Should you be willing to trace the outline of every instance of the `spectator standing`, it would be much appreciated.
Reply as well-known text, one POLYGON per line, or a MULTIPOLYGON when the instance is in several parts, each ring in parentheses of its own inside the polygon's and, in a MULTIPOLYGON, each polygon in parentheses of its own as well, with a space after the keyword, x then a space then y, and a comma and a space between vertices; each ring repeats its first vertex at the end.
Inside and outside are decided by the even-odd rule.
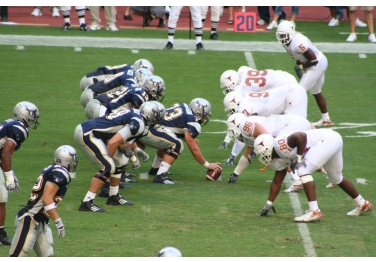
POLYGON ((148 26, 150 25, 151 21, 157 18, 159 19, 159 22, 158 27, 163 27, 165 26, 164 21, 165 11, 165 7, 163 6, 132 6, 130 9, 131 12, 136 15, 144 17, 143 18, 143 27, 148 26))
MULTIPOLYGON (((229 17, 228 24, 233 24, 234 22, 234 6, 229 6, 228 9, 229 13, 229 17)), ((242 12, 245 12, 245 8, 244 7, 240 6, 236 7, 238 8, 238 12, 242 12), (244 9, 244 11, 243 11, 243 7, 244 9)))
MULTIPOLYGON (((266 29, 271 30, 274 28, 277 28, 278 24, 277 22, 279 17, 282 15, 283 10, 283 6, 276 6, 274 10, 274 16, 273 20, 266 29)), ((299 10, 299 6, 292 6, 291 9, 291 17, 290 21, 295 27, 295 22, 294 22, 296 15, 298 15, 299 10)))
MULTIPOLYGON (((217 40, 219 40, 217 33, 217 29, 220 18, 220 16, 221 6, 210 6, 211 15, 210 17, 211 21, 211 30, 210 39, 217 40)), ((209 7, 209 6, 201 6, 201 12, 202 24, 204 25, 209 7)))
MULTIPOLYGON (((105 17, 107 21, 107 25, 106 30, 114 31, 118 31, 118 29, 115 24, 116 20, 116 13, 115 6, 104 6, 105 17)), ((100 25, 101 21, 100 16, 100 7, 98 6, 90 6, 90 13, 91 21, 90 30, 99 30, 101 29, 100 25)))
POLYGON ((8 6, 1 6, 0 9, 1 18, 2 22, 7 22, 8 20, 8 6))
MULTIPOLYGON (((328 26, 337 26, 339 25, 339 21, 343 19, 343 9, 346 9, 346 13, 348 18, 349 18, 349 7, 347 6, 329 6, 328 8, 330 9, 330 13, 332 17, 328 24, 328 26)), ((355 23, 356 27, 367 27, 367 24, 361 21, 360 19, 356 18, 356 22, 355 23)))
MULTIPOLYGON (((376 42, 376 38, 374 33, 373 16, 372 12, 373 8, 373 6, 361 6, 360 9, 364 11, 368 28, 369 33, 368 40, 371 42, 376 42)), ((346 41, 348 42, 352 42, 356 40, 357 39, 355 31, 356 21, 356 12, 358 8, 358 6, 350 6, 349 9, 349 16, 350 30, 351 32, 349 36, 346 41)))
MULTIPOLYGON (((270 20, 270 17, 269 6, 257 6, 258 14, 260 18, 257 22, 257 25, 262 25, 269 24, 270 20)), ((286 20, 286 14, 282 9, 282 14, 279 16, 278 21, 286 20)), ((272 7, 273 12, 275 9, 275 7, 272 7)))
MULTIPOLYGON (((173 49, 173 41, 177 23, 182 10, 183 6, 171 6, 170 11, 168 22, 168 42, 164 48, 163 50, 169 50, 173 49)), ((201 11, 201 7, 199 6, 189 6, 190 12, 190 14, 192 17, 193 22, 194 26, 194 30, 196 38, 196 50, 204 51, 205 50, 202 43, 202 28, 201 11)))
POLYGON ((126 6, 125 9, 124 20, 133 20, 132 16, 130 14, 130 6, 126 6))
MULTIPOLYGON (((77 16, 78 16, 80 27, 79 29, 82 31, 90 31, 86 24, 85 17, 85 6, 76 6, 75 8, 77 16)), ((70 30, 70 18, 71 6, 62 6, 60 7, 62 12, 65 24, 63 25, 62 29, 65 30, 70 30)))

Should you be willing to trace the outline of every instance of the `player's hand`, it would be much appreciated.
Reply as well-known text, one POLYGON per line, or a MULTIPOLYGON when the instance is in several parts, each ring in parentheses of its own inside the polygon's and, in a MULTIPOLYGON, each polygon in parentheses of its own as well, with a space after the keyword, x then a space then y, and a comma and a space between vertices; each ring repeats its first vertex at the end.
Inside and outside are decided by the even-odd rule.
POLYGON ((248 156, 248 161, 250 165, 252 161, 256 156, 256 155, 253 149, 250 154, 248 156))
POLYGON ((273 212, 276 213, 276 211, 274 207, 274 206, 267 204, 266 204, 262 210, 256 215, 260 216, 269 217, 268 213, 271 208, 273 212))
POLYGON ((294 68, 294 70, 299 79, 301 79, 303 75, 303 67, 300 63, 300 65, 296 65, 294 68))
POLYGON ((134 158, 137 159, 133 162, 131 159, 132 168, 134 169, 138 169, 140 167, 140 163, 138 159, 139 158, 134 158))
POLYGON ((224 164, 227 165, 234 165, 235 157, 235 155, 234 157, 231 153, 229 157, 227 160, 226 160, 224 164))
POLYGON ((223 141, 220 146, 219 148, 228 148, 228 145, 228 144, 230 144, 225 141, 223 141))
POLYGON ((228 183, 235 183, 237 179, 237 178, 240 176, 234 173, 232 173, 228 179, 225 181, 228 183))
POLYGON ((14 191, 17 193, 21 190, 19 182, 17 178, 13 172, 15 188, 14 191))
POLYGON ((133 153, 132 149, 128 147, 126 149, 125 147, 124 153, 125 157, 130 158, 132 157, 133 153))
POLYGON ((144 162, 145 162, 149 159, 149 155, 144 151, 143 150, 139 150, 137 153, 137 157, 139 158, 144 162))
MULTIPOLYGON (((5 185, 8 192, 14 192, 16 188, 14 172, 12 170, 8 172, 4 172, 6 179, 5 185)), ((18 180, 17 181, 18 183, 18 180)))
POLYGON ((57 228, 58 233, 58 237, 60 238, 64 238, 65 236, 65 230, 64 225, 61 219, 62 218, 58 218, 60 219, 54 220, 56 228, 57 228))

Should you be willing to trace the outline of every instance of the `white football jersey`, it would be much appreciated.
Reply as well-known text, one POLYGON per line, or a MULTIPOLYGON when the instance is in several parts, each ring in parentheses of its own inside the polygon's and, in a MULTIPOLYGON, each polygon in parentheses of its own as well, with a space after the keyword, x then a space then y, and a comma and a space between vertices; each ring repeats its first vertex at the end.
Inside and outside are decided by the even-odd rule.
POLYGON ((306 92, 304 88, 298 84, 293 85, 286 85, 262 92, 252 92, 244 95, 242 99, 239 104, 238 112, 249 116, 257 114, 259 116, 269 116, 273 114, 285 114, 290 113, 302 116, 302 117, 306 118, 307 114, 307 105, 308 101, 306 92))
POLYGON ((298 60, 302 62, 302 63, 306 63, 308 60, 304 57, 303 53, 310 49, 313 51, 318 59, 322 56, 322 54, 311 42, 307 37, 302 34, 298 32, 296 32, 295 36, 294 36, 289 45, 282 45, 283 47, 289 54, 293 59, 297 61, 298 60))
POLYGON ((260 92, 278 87, 283 85, 298 84, 294 76, 285 71, 268 69, 264 70, 256 70, 249 67, 242 66, 238 71, 238 80, 236 86, 234 87, 234 91, 244 94, 252 92, 260 92))

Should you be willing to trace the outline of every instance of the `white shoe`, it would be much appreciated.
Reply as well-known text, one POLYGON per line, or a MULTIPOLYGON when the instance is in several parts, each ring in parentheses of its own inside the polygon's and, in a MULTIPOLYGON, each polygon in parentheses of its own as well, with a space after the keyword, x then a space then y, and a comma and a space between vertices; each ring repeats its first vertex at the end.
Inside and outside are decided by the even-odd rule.
POLYGON ((375 43, 376 41, 376 39, 375 34, 370 34, 368 38, 369 41, 375 43))
POLYGON ((267 28, 266 26, 266 29, 271 30, 274 28, 277 28, 278 26, 277 22, 276 21, 272 21, 268 26, 267 28))
POLYGON ((307 210, 304 215, 297 217, 296 216, 294 220, 297 222, 308 222, 317 220, 320 221, 322 217, 322 214, 320 210, 318 209, 315 211, 307 210))
POLYGON ((337 185, 336 184, 329 182, 329 184, 325 187, 328 188, 333 188, 337 185))
POLYGON ((332 126, 332 122, 330 120, 326 120, 320 119, 318 122, 314 123, 312 123, 315 127, 320 126, 326 126, 328 127, 332 126))
POLYGON ((31 14, 33 16, 42 16, 42 12, 39 8, 35 8, 31 14))
POLYGON ((357 18, 356 21, 356 26, 359 27, 367 27, 367 24, 363 22, 357 18))
POLYGON ((348 42, 352 42, 356 40, 357 38, 355 33, 351 33, 347 39, 346 41, 348 42))
POLYGON ((98 30, 102 29, 100 27, 100 26, 93 24, 95 25, 91 25, 90 28, 91 31, 98 30))
POLYGON ((52 17, 60 17, 59 10, 58 8, 54 7, 52 10, 52 17))
POLYGON ((112 26, 107 26, 106 30, 114 31, 118 31, 118 28, 114 25, 110 25, 112 26))
POLYGON ((328 26, 338 26, 339 24, 339 20, 335 18, 333 18, 329 21, 328 26))
POLYGON ((295 192, 296 192, 304 188, 303 187, 303 186, 301 181, 297 181, 293 180, 290 187, 282 192, 288 193, 295 192))
POLYGON ((265 23, 266 22, 262 19, 261 19, 257 21, 257 25, 264 25, 265 23))
POLYGON ((373 207, 371 203, 369 201, 365 200, 365 202, 362 206, 358 206, 353 210, 347 213, 347 215, 356 216, 357 216, 365 212, 370 211, 371 211, 373 207))

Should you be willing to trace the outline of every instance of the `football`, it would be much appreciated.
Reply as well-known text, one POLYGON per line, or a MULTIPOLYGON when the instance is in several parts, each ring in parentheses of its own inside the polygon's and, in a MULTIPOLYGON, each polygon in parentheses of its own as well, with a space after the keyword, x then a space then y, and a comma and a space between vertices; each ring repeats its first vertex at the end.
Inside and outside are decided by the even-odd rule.
POLYGON ((221 176, 222 172, 222 166, 219 172, 215 172, 214 170, 210 169, 207 170, 206 175, 206 180, 212 181, 219 180, 217 179, 221 176))

